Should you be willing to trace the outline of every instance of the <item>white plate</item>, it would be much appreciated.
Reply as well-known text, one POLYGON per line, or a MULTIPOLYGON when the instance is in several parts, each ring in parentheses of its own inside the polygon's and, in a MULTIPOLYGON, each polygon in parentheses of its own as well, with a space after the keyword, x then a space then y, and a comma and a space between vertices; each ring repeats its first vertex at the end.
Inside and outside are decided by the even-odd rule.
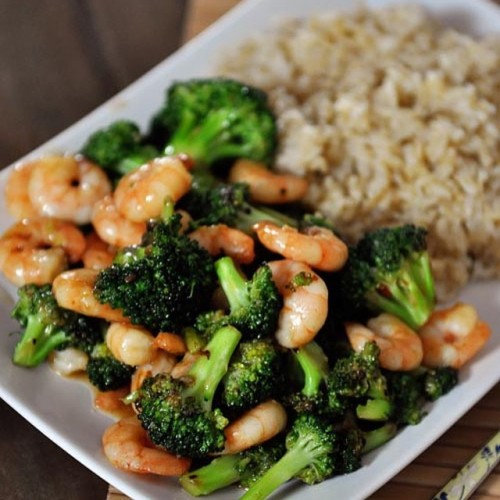
MULTIPOLYGON (((133 498, 163 499, 191 498, 179 488, 175 480, 142 477, 120 472, 109 465, 102 453, 100 443, 102 432, 111 422, 110 418, 93 409, 91 392, 82 384, 58 377, 45 365, 31 371, 13 366, 10 359, 16 338, 6 334, 17 327, 9 317, 11 299, 0 295, 0 320, 4 334, 0 338, 0 396, 37 428, 79 461, 105 480, 133 498)), ((264 27, 284 16, 307 15, 317 11, 350 8, 351 0, 247 0, 198 37, 117 96, 76 124, 26 157, 47 153, 77 151, 91 132, 119 118, 130 118, 145 126, 152 114, 163 102, 164 90, 173 80, 208 75, 220 50, 254 34, 257 27, 264 27)), ((307 493, 318 499, 331 498, 334 491, 336 498, 361 499, 371 494, 411 461, 435 440, 500 380, 500 334, 496 331, 480 356, 468 367, 461 372, 459 386, 432 406, 429 414, 418 426, 405 428, 390 444, 366 457, 365 466, 355 473, 333 479, 313 487, 290 485, 284 488, 288 498, 302 498, 307 493)), ((485 1, 419 0, 431 12, 446 24, 473 34, 482 34, 500 31, 500 9, 485 1)), ((482 318, 493 326, 493 330, 500 328, 500 283, 496 281, 472 285, 463 293, 463 299, 476 305, 482 318)), ((0 232, 11 223, 0 198, 0 232)), ((221 499, 238 497, 236 489, 214 495, 221 499)), ((373 7, 388 4, 387 0, 374 0, 365 2, 373 7)), ((0 174, 0 192, 3 192, 7 171, 0 174)), ((9 294, 14 297, 14 288, 2 282, 9 294)))

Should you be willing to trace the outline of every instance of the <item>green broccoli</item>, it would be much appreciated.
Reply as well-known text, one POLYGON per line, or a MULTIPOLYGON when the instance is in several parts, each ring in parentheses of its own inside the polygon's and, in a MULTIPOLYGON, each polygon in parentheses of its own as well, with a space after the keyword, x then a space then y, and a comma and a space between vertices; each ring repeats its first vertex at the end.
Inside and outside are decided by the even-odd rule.
POLYGON ((95 344, 102 341, 103 336, 101 321, 94 318, 90 318, 60 307, 55 298, 50 284, 42 285, 28 284, 18 288, 18 299, 11 313, 12 317, 18 321, 22 328, 21 336, 14 349, 13 362, 18 365, 28 367, 34 367, 43 362, 52 351, 69 347, 77 348, 89 354, 95 344))
POLYGON ((134 366, 127 365, 116 359, 108 348, 105 342, 101 342, 95 346, 90 354, 86 369, 87 376, 91 384, 101 391, 109 391, 121 388, 129 383, 132 375, 135 370, 134 366))
POLYGON ((266 339, 264 340, 254 340, 240 343, 231 361, 227 372, 223 380, 223 389, 221 395, 222 405, 232 411, 240 411, 253 407, 267 399, 275 397, 283 390, 284 379, 283 375, 281 354, 272 342, 266 339))
POLYGON ((458 371, 450 367, 432 368, 421 367, 411 372, 392 372, 386 371, 385 375, 388 382, 388 389, 393 402, 395 422, 400 425, 415 425, 419 423, 426 414, 424 407, 425 401, 434 401, 452 389, 458 383, 458 371))
POLYGON ((393 406, 388 391, 386 378, 382 372, 378 361, 380 350, 374 342, 367 342, 360 353, 352 352, 349 356, 336 360, 327 378, 327 405, 332 414, 340 417, 345 415, 348 410, 354 409, 357 417, 364 420, 385 421, 390 417, 393 410, 393 406))
POLYGON ((240 158, 245 158, 268 163, 273 159, 277 144, 277 131, 275 118, 268 105, 266 94, 262 91, 234 80, 218 78, 211 79, 196 79, 175 83, 167 89, 166 101, 164 106, 153 119, 149 138, 159 147, 163 147, 166 155, 184 154, 191 158, 196 165, 210 165, 221 160, 240 158))
POLYGON ((393 422, 387 422, 379 427, 368 431, 364 431, 362 434, 364 442, 362 453, 365 454, 381 446, 390 440, 396 435, 397 431, 397 425, 393 422))
POLYGON ((154 333, 161 331, 180 331, 185 326, 189 326, 203 309, 205 303, 216 285, 212 259, 208 252, 186 236, 180 233, 180 216, 176 214, 166 221, 161 220, 155 223, 146 234, 141 245, 122 249, 118 252, 112 265, 99 273, 94 288, 95 295, 100 302, 108 304, 115 308, 122 309, 124 313, 133 323, 142 325, 154 333))
POLYGON ((337 460, 337 435, 331 423, 313 414, 303 413, 298 416, 293 423, 285 442, 287 450, 283 457, 258 479, 241 498, 245 500, 254 500, 267 498, 270 494, 287 481, 291 479, 296 478, 308 484, 314 484, 325 480, 334 474, 337 460))
POLYGON ((293 392, 285 397, 284 402, 285 406, 289 406, 299 413, 317 411, 322 413, 325 402, 325 382, 328 376, 329 369, 327 357, 321 348, 316 342, 313 341, 295 350, 291 351, 297 369, 292 370, 294 378, 298 378, 301 385, 300 390, 293 392))
POLYGON ((424 396, 427 401, 435 401, 448 392, 458 384, 458 372, 456 369, 449 367, 438 367, 436 368, 425 368, 422 377, 424 396))
POLYGON ((355 319, 367 309, 390 313, 398 317, 414 329, 421 327, 426 321, 435 307, 434 281, 432 276, 426 242, 426 230, 410 225, 379 229, 368 233, 350 250, 348 260, 340 275, 339 297, 342 301, 344 308, 355 319))
POLYGON ((341 429, 337 431, 337 449, 335 467, 335 475, 339 475, 353 472, 361 467, 362 463, 362 455, 363 455, 366 442, 365 433, 355 426, 351 428, 341 429))
POLYGON ((285 445, 281 439, 276 438, 263 444, 233 455, 228 455, 214 459, 208 464, 193 471, 188 472, 180 477, 180 482, 183 488, 190 494, 194 496, 200 496, 209 494, 233 484, 238 483, 242 486, 248 488, 275 463, 285 454, 285 445))
POLYGON ((235 328, 229 326, 221 329, 215 334, 182 379, 175 379, 168 374, 162 373, 146 379, 137 394, 135 401, 138 417, 153 443, 163 447, 173 453, 187 457, 202 457, 208 454, 219 452, 223 449, 225 439, 223 430, 229 422, 219 408, 213 408, 214 395, 222 379, 225 375, 232 355, 242 336, 235 328))
POLYGON ((190 225, 191 230, 204 225, 225 224, 239 229, 249 234, 253 232, 252 228, 255 223, 263 220, 270 221, 279 226, 287 225, 293 227, 297 227, 297 220, 282 213, 266 207, 258 207, 251 204, 249 200, 249 186, 244 183, 225 184, 220 182, 208 187, 206 183, 202 185, 194 185, 188 194, 179 202, 179 206, 189 212, 193 219, 190 225))
POLYGON ((246 279, 240 272, 231 258, 226 256, 219 259, 215 262, 215 270, 221 286, 229 303, 229 323, 236 327, 246 336, 250 338, 261 338, 273 335, 277 327, 279 315, 282 305, 282 299, 273 280, 270 268, 265 263, 257 269, 250 280, 246 279))
POLYGON ((130 121, 121 120, 113 123, 107 127, 97 131, 90 136, 81 151, 84 156, 100 166, 112 177, 118 178, 150 160, 160 155, 157 149, 151 145, 144 144, 139 128, 136 124, 130 121))

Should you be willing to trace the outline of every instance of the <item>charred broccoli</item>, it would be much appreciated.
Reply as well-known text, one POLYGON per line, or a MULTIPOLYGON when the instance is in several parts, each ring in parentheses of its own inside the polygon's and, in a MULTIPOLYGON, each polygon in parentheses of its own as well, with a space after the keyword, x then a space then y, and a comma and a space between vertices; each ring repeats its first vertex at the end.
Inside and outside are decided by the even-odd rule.
POLYGON ((230 309, 229 322, 249 338, 260 338, 272 336, 276 329, 282 304, 282 299, 273 280, 270 268, 265 264, 257 269, 250 280, 244 278, 230 257, 222 257, 215 262, 215 270, 220 284, 228 300, 230 309))
POLYGON ((265 400, 277 396, 282 389, 284 381, 281 354, 270 340, 251 340, 240 344, 232 359, 227 372, 223 380, 223 390, 221 396, 223 406, 231 410, 238 411, 253 407, 265 400))
POLYGON ((358 418, 366 420, 383 421, 388 420, 393 410, 393 406, 388 391, 386 379, 380 368, 378 359, 380 351, 377 345, 373 342, 367 342, 360 353, 352 352, 349 356, 338 359, 334 364, 327 378, 327 388, 328 408, 335 416, 344 416, 348 410, 354 410, 358 418))
POLYGON ((165 448, 171 452, 187 457, 202 457, 212 453, 220 452, 223 448, 225 439, 223 430, 229 422, 219 408, 213 408, 213 399, 220 382, 225 375, 232 355, 242 336, 235 328, 228 326, 215 333, 186 374, 182 379, 175 379, 168 374, 164 373, 146 379, 139 390, 135 401, 139 419, 154 443, 165 448))
POLYGON ((294 359, 297 369, 293 371, 301 386, 300 390, 293 392, 285 397, 284 405, 292 407, 297 413, 318 411, 320 413, 324 412, 325 400, 325 382, 328 376, 329 371, 328 360, 322 349, 316 342, 313 341, 291 352, 294 359))
POLYGON ((93 348, 95 344, 102 341, 102 326, 100 321, 94 318, 90 318, 60 307, 55 298, 50 284, 42 285, 28 284, 18 288, 18 299, 12 311, 12 317, 16 319, 22 327, 21 337, 15 347, 13 358, 15 364, 27 367, 34 367, 43 362, 52 351, 69 347, 77 348, 89 354, 93 348))
POLYGON ((206 250, 180 232, 180 216, 176 214, 166 221, 156 221, 146 234, 142 245, 122 249, 117 253, 114 263, 100 272, 96 280, 94 291, 95 295, 100 302, 109 304, 115 308, 122 309, 124 313, 133 323, 142 325, 154 333, 161 331, 179 331, 190 324, 202 310, 205 302, 215 287, 215 277, 212 259, 206 250))
POLYGON ((395 414, 394 419, 397 424, 402 425, 410 424, 415 425, 419 423, 426 414, 424 407, 425 401, 434 401, 448 392, 458 383, 458 371, 450 367, 431 368, 422 367, 410 372, 386 372, 386 378, 388 382, 389 393, 394 403, 395 414))
POLYGON ((282 440, 276 438, 263 444, 233 455, 228 455, 214 459, 209 464, 187 473, 180 477, 180 483, 187 492, 194 496, 206 495, 235 483, 239 483, 244 487, 249 487, 275 463, 285 454, 285 446, 282 440))
POLYGON ((326 420, 312 414, 304 413, 297 417, 286 437, 286 453, 252 485, 249 489, 241 498, 247 500, 261 499, 266 498, 281 485, 292 478, 296 478, 308 484, 313 484, 323 481, 334 474, 336 465, 337 435, 331 423, 326 420))
POLYGON ((397 227, 380 229, 367 233, 350 251, 348 260, 340 275, 340 284, 339 297, 342 301, 345 309, 354 318, 367 309, 394 314, 415 330, 425 323, 435 306, 435 292, 426 241, 427 230, 410 225, 397 227))
POLYGON ((96 345, 91 351, 86 369, 87 375, 91 384, 101 391, 109 391, 121 388, 129 383, 135 367, 123 363, 116 359, 108 348, 105 341, 96 345))
POLYGON ((243 183, 228 184, 216 183, 208 187, 205 183, 200 186, 194 184, 190 192, 181 201, 179 206, 188 211, 193 218, 191 225, 193 229, 203 225, 224 224, 237 228, 246 233, 252 233, 252 226, 256 223, 263 220, 274 222, 277 226, 287 225, 295 228, 299 222, 285 214, 266 207, 258 207, 251 204, 249 200, 249 189, 247 184, 243 183))

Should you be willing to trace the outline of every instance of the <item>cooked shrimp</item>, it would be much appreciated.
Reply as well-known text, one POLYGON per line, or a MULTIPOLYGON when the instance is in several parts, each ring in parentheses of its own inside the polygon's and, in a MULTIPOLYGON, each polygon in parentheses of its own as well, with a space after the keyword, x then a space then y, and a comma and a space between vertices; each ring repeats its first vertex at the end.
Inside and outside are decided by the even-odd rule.
POLYGON ((49 364, 55 372, 63 376, 68 376, 76 373, 85 371, 88 361, 88 355, 79 349, 70 347, 59 351, 59 350, 53 351, 49 357, 49 364))
POLYGON ((158 350, 155 354, 152 360, 136 368, 131 380, 131 392, 135 391, 139 389, 146 378, 152 377, 160 373, 171 373, 177 362, 177 360, 175 356, 164 351, 158 350))
POLYGON ((316 269, 324 271, 334 271, 340 269, 346 262, 348 255, 348 247, 328 229, 314 226, 307 228, 301 233, 296 229, 289 226, 280 227, 268 221, 261 221, 252 226, 259 240, 266 248, 286 258, 305 263, 316 269))
POLYGON ((263 164, 245 159, 240 159, 234 164, 229 173, 229 182, 233 183, 242 182, 249 185, 251 199, 256 202, 267 204, 280 204, 298 201, 302 200, 306 193, 308 188, 308 181, 302 178, 291 174, 281 174, 275 173, 266 168, 263 164))
POLYGON ((10 214, 17 220, 34 217, 40 215, 31 202, 27 189, 35 163, 34 162, 18 163, 10 173, 5 188, 5 199, 6 207, 10 214))
POLYGON ((451 307, 433 312, 427 322, 419 331, 424 353, 423 364, 430 367, 449 366, 458 369, 475 356, 488 340, 491 334, 491 329, 487 324, 480 320, 474 307, 464 303, 457 303, 451 307))
POLYGON ((37 217, 19 221, 9 228, 0 239, 0 269, 11 282, 19 286, 29 283, 40 284, 51 283, 56 276, 67 268, 69 263, 74 263, 79 261, 85 249, 85 238, 79 229, 71 223, 45 217, 37 217))
POLYGON ((153 344, 154 339, 153 335, 144 328, 123 322, 112 322, 106 333, 106 344, 115 358, 128 365, 137 366, 147 363, 153 359, 156 349, 153 344))
POLYGON ((186 344, 183 338, 179 335, 172 333, 165 332, 161 332, 154 338, 153 345, 155 348, 160 349, 168 353, 175 355, 181 355, 186 353, 187 349, 186 344))
POLYGON ((123 401, 130 392, 130 387, 123 387, 118 389, 109 391, 97 391, 94 400, 94 407, 99 410, 114 415, 112 416, 123 418, 135 415, 132 405, 127 404, 123 401))
POLYGON ((246 412, 231 423, 224 429, 225 443, 224 454, 232 454, 237 453, 262 443, 272 438, 285 429, 287 422, 287 415, 286 411, 282 405, 274 400, 270 400, 260 404, 246 412))
POLYGON ((86 238, 86 246, 82 258, 83 264, 85 268, 100 270, 110 266, 112 263, 117 250, 112 246, 100 239, 96 232, 90 232, 86 238))
POLYGON ((85 224, 90 222, 93 205, 111 191, 111 184, 105 172, 98 166, 82 157, 64 156, 49 156, 36 161, 27 187, 31 203, 40 214, 74 222, 78 224, 85 224))
POLYGON ((80 313, 88 316, 97 317, 113 322, 128 322, 121 310, 112 308, 109 304, 101 304, 94 295, 93 290, 94 285, 98 272, 97 270, 81 268, 78 269, 66 271, 58 275, 54 280, 52 288, 56 300, 60 306, 80 313))
POLYGON ((382 367, 388 370, 397 371, 410 371, 420 366, 423 358, 423 352, 422 343, 417 333, 396 317, 386 313, 384 313, 367 321, 367 327, 356 323, 346 323, 346 332, 352 347, 356 352, 360 352, 366 343, 372 341, 376 342, 380 350, 379 360, 382 367))
POLYGON ((121 248, 127 246, 139 244, 146 229, 146 222, 132 222, 118 212, 112 196, 108 195, 103 198, 94 205, 91 220, 93 226, 96 232, 101 239, 110 245, 121 248))
POLYGON ((206 249, 210 255, 215 256, 222 254, 229 256, 239 263, 248 264, 255 259, 254 242, 253 238, 239 230, 228 226, 224 224, 217 224, 209 226, 202 226, 191 232, 188 236, 199 243, 199 245, 206 249))
POLYGON ((312 340, 323 325, 326 319, 328 311, 328 290, 324 281, 306 264, 289 260, 280 260, 269 263, 274 282, 283 298, 283 307, 280 312, 278 326, 275 336, 278 343, 286 348, 296 348, 306 344, 312 340))
POLYGON ((191 461, 185 458, 178 457, 156 447, 149 439, 145 431, 136 417, 127 417, 111 425, 104 433, 102 438, 103 450, 106 457, 115 467, 127 471, 142 474, 155 474, 163 476, 178 476, 188 471, 191 461))
POLYGON ((181 160, 175 157, 163 157, 151 161, 121 178, 114 192, 115 203, 119 212, 131 221, 138 222, 146 221, 159 216, 162 212, 166 200, 170 199, 174 203, 191 189, 191 175, 181 160))
POLYGON ((190 222, 192 221, 192 217, 191 216, 187 211, 181 209, 177 209, 179 210, 176 210, 176 213, 180 215, 181 219, 180 220, 181 228, 181 232, 184 233, 189 229, 190 222))

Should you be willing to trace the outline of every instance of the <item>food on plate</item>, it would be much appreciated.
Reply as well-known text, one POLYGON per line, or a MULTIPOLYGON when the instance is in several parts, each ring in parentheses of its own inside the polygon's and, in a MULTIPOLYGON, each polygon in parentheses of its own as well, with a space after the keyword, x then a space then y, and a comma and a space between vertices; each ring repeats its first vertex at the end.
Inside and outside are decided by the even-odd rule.
POLYGON ((428 228, 430 253, 440 300, 451 299, 470 278, 500 278, 500 171, 498 164, 500 149, 500 100, 498 90, 498 68, 500 64, 500 47, 497 36, 478 39, 439 25, 421 7, 405 3, 372 10, 366 8, 345 12, 322 13, 307 19, 293 20, 258 31, 253 38, 227 50, 220 58, 219 73, 257 86, 267 91, 278 122, 279 144, 275 165, 278 171, 304 176, 310 184, 305 201, 335 222, 335 229, 350 243, 355 243, 368 229, 410 223, 428 228))
POLYGON ((426 230, 409 225, 399 227, 383 228, 372 231, 364 235, 355 246, 350 248, 348 261, 341 271, 339 297, 346 309, 359 309, 350 313, 354 315, 361 314, 363 308, 394 314, 415 329, 420 328, 428 319, 435 306, 436 301, 434 280, 429 261, 426 239, 426 230))
MULTIPOLYGON (((307 191, 310 181, 276 173, 270 167, 276 145, 275 120, 262 91, 230 79, 179 81, 169 88, 164 108, 153 118, 149 133, 142 134, 134 123, 122 120, 94 133, 71 161, 92 162, 109 179, 90 210, 90 219, 75 225, 73 214, 61 211, 62 220, 40 215, 40 207, 27 196, 36 215, 16 223, 0 240, 11 263, 25 258, 25 243, 35 238, 34 248, 49 244, 66 260, 42 282, 25 272, 13 313, 22 328, 12 359, 21 367, 34 367, 49 358, 61 373, 84 372, 95 389, 111 396, 99 399, 101 406, 115 406, 119 394, 129 409, 102 435, 103 452, 112 465, 127 471, 179 477, 180 484, 192 495, 205 495, 236 482, 249 489, 243 498, 264 498, 292 477, 311 485, 361 468, 364 455, 393 438, 402 426, 418 424, 425 414, 425 403, 443 396, 458 383, 457 368, 471 359, 489 338, 473 307, 462 305, 451 321, 458 335, 472 336, 475 344, 460 362, 425 363, 427 352, 436 348, 420 336, 445 328, 438 322, 454 312, 437 310, 434 280, 429 262, 426 229, 407 224, 366 231, 355 245, 349 244, 335 229, 337 221, 300 203, 296 193, 307 191), (80 237, 77 257, 67 249, 66 238, 39 238, 40 220, 44 229, 73 227, 80 237), (250 162, 251 178, 242 166, 242 162, 250 162), (16 244, 6 244, 16 234, 16 244), (264 186, 254 178, 265 178, 264 186)), ((78 213, 87 199, 67 204, 78 213)))

